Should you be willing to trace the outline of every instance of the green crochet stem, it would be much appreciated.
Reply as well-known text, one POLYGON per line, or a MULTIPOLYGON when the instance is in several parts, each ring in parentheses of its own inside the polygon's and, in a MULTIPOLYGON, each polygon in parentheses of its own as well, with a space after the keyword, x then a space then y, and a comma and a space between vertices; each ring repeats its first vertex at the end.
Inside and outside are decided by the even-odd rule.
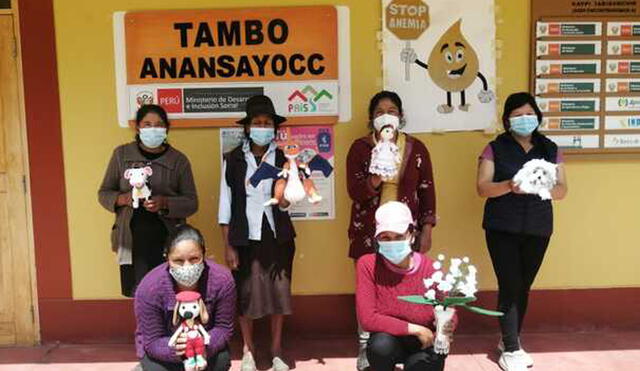
POLYGON ((502 312, 490 310, 474 306, 468 305, 468 303, 475 301, 476 297, 446 297, 443 302, 429 299, 421 295, 412 295, 408 296, 400 296, 399 299, 410 303, 432 305, 443 305, 444 307, 457 306, 462 307, 472 312, 479 314, 498 317, 503 316, 502 312))

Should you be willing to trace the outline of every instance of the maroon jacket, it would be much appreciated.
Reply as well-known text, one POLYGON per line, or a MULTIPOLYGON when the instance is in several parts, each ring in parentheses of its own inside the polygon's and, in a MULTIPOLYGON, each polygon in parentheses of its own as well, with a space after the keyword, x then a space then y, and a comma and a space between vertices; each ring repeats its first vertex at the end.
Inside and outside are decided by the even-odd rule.
MULTIPOLYGON (((370 175, 368 171, 370 163, 371 151, 375 145, 370 134, 358 139, 352 144, 347 157, 347 181, 349 197, 353 200, 349 230, 350 249, 348 254, 351 258, 356 259, 365 254, 373 252, 373 238, 375 231, 375 212, 379 206, 381 189, 374 189, 369 180, 370 175)), ((426 146, 417 138, 407 135, 403 158, 399 175, 398 200, 408 205, 411 211, 419 229, 426 224, 436 225, 436 214, 435 193, 431 160, 426 146)))

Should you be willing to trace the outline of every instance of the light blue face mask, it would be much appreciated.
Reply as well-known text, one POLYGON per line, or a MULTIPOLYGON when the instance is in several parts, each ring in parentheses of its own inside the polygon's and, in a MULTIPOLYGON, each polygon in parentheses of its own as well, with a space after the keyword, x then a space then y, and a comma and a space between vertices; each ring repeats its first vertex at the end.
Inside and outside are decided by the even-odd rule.
POLYGON ((151 127, 147 128, 140 128, 139 133, 140 140, 141 140, 145 147, 153 149, 158 147, 164 143, 167 137, 167 129, 162 127, 151 127))
POLYGON ((250 137, 252 141, 256 144, 260 146, 265 146, 272 142, 275 136, 274 128, 251 127, 250 132, 250 137))
POLYGON ((385 258, 393 264, 397 265, 403 261, 411 252, 411 240, 399 240, 397 241, 378 241, 378 252, 385 258))
POLYGON ((517 135, 525 137, 531 135, 538 126, 539 124, 537 115, 523 115, 521 116, 513 117, 509 119, 510 123, 510 130, 517 135))

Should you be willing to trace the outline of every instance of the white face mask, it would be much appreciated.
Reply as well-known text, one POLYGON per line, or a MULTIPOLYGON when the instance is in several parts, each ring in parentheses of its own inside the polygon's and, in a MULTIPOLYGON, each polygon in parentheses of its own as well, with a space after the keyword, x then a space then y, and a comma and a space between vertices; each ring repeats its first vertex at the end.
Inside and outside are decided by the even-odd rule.
POLYGON ((378 251, 381 255, 392 263, 396 265, 400 264, 411 252, 412 240, 398 240, 396 241, 378 241, 378 251))
POLYGON ((384 127, 390 125, 392 126, 394 130, 397 130, 399 126, 400 122, 400 121, 399 117, 391 114, 386 113, 375 118, 373 122, 375 130, 379 131, 384 127))
POLYGON ((154 149, 158 147, 164 143, 167 137, 167 129, 163 127, 148 127, 146 128, 141 128, 139 131, 139 135, 140 139, 144 145, 148 148, 154 149))
POLYGON ((175 279, 177 283, 185 287, 193 287, 198 281, 204 269, 204 261, 196 264, 192 264, 184 266, 170 267, 169 272, 174 279, 175 279))

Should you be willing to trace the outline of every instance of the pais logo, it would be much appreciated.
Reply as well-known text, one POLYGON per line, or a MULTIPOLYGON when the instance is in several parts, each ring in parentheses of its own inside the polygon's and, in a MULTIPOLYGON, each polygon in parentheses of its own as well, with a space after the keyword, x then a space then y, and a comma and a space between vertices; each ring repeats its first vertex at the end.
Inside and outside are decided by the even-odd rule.
POLYGON ((291 113, 332 112, 332 104, 334 97, 330 92, 325 89, 318 91, 311 85, 307 85, 303 89, 299 90, 297 89, 292 92, 288 98, 288 112, 291 113))
POLYGON ((154 102, 154 96, 153 92, 149 91, 141 91, 136 94, 136 102, 138 110, 141 106, 148 104, 153 104, 154 102))

